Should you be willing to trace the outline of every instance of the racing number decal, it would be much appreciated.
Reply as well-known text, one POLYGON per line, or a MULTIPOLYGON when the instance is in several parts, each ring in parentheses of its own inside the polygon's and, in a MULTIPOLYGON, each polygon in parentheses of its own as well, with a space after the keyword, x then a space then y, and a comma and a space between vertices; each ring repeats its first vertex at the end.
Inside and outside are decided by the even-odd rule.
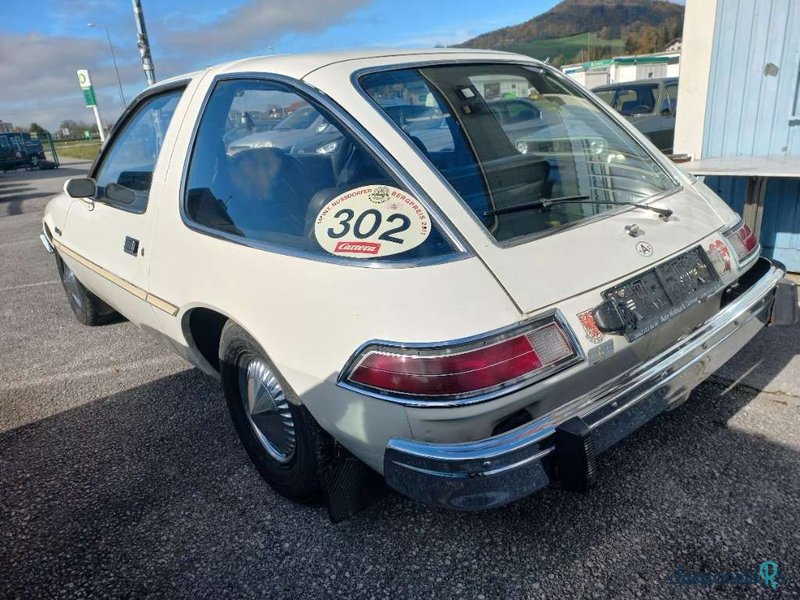
POLYGON ((356 258, 367 258, 397 254, 413 249, 425 241, 430 233, 430 218, 426 210, 417 200, 401 190, 390 186, 374 185, 356 188, 340 195, 328 202, 318 213, 315 223, 315 236, 321 247, 331 254, 356 258))

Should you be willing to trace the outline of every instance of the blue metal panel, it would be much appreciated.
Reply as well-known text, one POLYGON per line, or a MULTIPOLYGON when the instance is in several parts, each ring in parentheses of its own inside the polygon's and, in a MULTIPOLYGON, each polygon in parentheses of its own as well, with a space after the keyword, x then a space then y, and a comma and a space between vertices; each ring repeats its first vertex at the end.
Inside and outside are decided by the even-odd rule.
POLYGON ((719 0, 717 6, 703 145, 703 157, 752 156, 800 156, 800 115, 794 115, 794 107, 800 73, 800 2, 794 0, 719 0), (776 65, 777 73, 771 68, 768 64, 776 65))
MULTIPOLYGON (((800 179, 776 179, 768 180, 765 200, 762 227, 759 237, 766 256, 781 261, 793 272, 800 272, 800 179)), ((746 181, 745 177, 706 177, 704 182, 740 214, 743 212, 746 181)))

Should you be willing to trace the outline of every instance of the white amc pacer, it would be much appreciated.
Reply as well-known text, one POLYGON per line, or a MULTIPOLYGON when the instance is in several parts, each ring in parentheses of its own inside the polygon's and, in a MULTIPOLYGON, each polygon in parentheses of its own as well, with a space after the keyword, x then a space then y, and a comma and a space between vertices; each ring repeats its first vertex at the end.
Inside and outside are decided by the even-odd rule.
POLYGON ((782 266, 760 257, 760 246, 748 226, 702 183, 678 169, 623 119, 555 69, 526 57, 497 52, 435 50, 250 58, 150 86, 128 107, 86 178, 72 178, 46 208, 42 239, 54 256, 71 306, 80 322, 95 326, 125 318, 153 333, 206 373, 220 376, 235 429, 261 475, 281 494, 303 502, 324 494, 335 506, 357 507, 370 477, 427 504, 463 509, 495 508, 557 481, 567 489, 585 490, 595 478, 596 455, 660 412, 675 406, 767 324, 793 322, 798 300, 782 266))

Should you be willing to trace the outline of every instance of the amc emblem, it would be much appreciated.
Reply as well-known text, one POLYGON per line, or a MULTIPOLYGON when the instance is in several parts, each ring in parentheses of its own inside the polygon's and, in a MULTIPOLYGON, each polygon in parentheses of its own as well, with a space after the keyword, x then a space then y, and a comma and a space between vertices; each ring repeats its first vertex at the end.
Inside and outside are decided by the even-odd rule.
POLYGON ((644 241, 639 241, 635 246, 636 252, 641 256, 645 257, 649 257, 653 255, 654 251, 652 244, 644 241))

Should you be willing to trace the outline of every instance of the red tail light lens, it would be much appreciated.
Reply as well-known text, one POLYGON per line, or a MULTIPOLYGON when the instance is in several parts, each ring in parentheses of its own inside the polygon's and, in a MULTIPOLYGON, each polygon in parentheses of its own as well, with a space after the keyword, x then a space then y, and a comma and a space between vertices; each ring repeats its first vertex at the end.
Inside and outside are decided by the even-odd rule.
POLYGON ((553 319, 519 330, 468 343, 429 348, 421 347, 410 348, 381 344, 369 345, 350 362, 351 367, 343 373, 342 381, 361 389, 386 395, 406 397, 427 397, 438 399, 473 397, 539 379, 578 361, 580 357, 562 325, 553 319))
POLYGON ((740 262, 750 256, 758 247, 758 243, 756 235, 752 232, 749 226, 740 221, 737 225, 732 228, 725 233, 725 237, 733 248, 740 262))

